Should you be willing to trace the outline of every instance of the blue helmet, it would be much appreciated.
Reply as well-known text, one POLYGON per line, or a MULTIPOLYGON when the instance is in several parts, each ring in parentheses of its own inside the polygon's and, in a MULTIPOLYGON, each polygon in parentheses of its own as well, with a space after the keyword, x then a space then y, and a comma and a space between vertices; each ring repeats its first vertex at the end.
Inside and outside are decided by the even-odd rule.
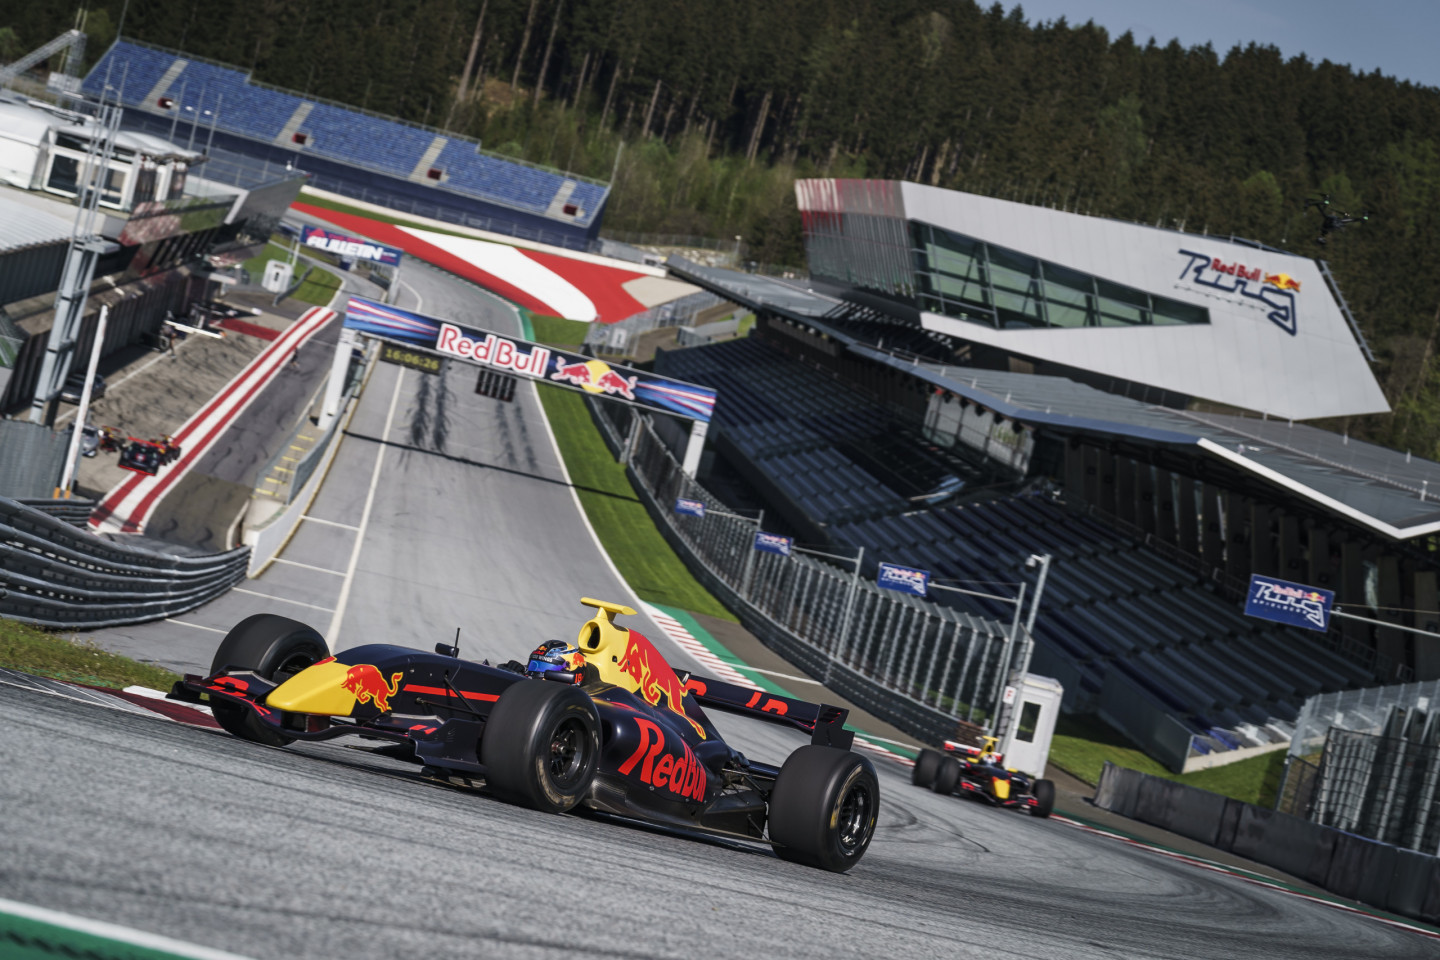
POLYGON ((531 653, 525 672, 532 677, 554 671, 568 671, 573 669, 567 658, 579 653, 579 648, 567 645, 564 641, 552 640, 542 644, 531 653))

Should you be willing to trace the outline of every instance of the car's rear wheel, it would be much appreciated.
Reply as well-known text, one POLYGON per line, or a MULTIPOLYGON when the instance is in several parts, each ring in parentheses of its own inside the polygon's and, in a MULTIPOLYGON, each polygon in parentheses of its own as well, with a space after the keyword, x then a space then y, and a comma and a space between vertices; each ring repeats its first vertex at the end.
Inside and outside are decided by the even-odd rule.
POLYGON ((1036 806, 1030 809, 1033 817, 1048 818, 1054 810, 1055 789, 1052 781, 1041 779, 1034 782, 1032 792, 1037 802, 1036 806))
MULTIPOLYGON (((278 684, 330 655, 324 638, 313 628, 299 621, 273 614, 257 614, 242 620, 229 631, 217 649, 211 667, 211 676, 226 670, 247 670, 278 684)), ((294 739, 277 732, 260 721, 252 708, 213 698, 210 704, 213 717, 228 732, 242 739, 271 746, 285 746, 294 739)))
POLYGON ((940 752, 928 749, 922 749, 912 770, 912 785, 928 788, 932 785, 940 765, 947 758, 940 752))
POLYGON ((858 863, 872 839, 879 808, 879 781, 868 759, 851 752, 828 746, 806 745, 792 752, 779 772, 769 803, 769 837, 776 854, 782 859, 836 872, 844 872, 858 863))
POLYGON ((577 687, 538 679, 513 683, 501 695, 487 719, 481 742, 481 758, 490 790, 503 799, 544 812, 561 813, 571 810, 588 795, 597 767, 600 748, 599 721, 592 699, 577 687))
POLYGON ((944 795, 952 794, 960 778, 961 768, 959 761, 951 757, 944 757, 937 769, 931 787, 934 792, 944 795))

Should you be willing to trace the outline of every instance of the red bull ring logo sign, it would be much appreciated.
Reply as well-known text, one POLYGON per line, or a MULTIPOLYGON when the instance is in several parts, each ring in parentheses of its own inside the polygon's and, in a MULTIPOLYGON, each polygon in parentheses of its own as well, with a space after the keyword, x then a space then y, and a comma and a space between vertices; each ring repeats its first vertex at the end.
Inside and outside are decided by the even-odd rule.
POLYGON ((702 422, 710 421, 716 401, 715 389, 659 376, 593 358, 557 353, 537 343, 407 311, 356 296, 347 303, 344 325, 347 329, 515 375, 628 402, 702 422))
POLYGON ((1180 280, 1204 287, 1229 299, 1233 297, 1245 298, 1239 301, 1263 310, 1267 318, 1292 336, 1298 334, 1297 294, 1302 286, 1299 281, 1284 273, 1270 273, 1237 261, 1226 263, 1220 257, 1181 248, 1180 254, 1189 258, 1180 275, 1180 280))

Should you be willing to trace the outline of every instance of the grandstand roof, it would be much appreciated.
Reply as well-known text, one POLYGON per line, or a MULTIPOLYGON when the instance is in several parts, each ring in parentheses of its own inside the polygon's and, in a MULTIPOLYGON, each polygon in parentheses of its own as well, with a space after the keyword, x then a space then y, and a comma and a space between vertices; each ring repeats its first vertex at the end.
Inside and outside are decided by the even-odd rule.
POLYGON ((34 208, 30 205, 16 200, 6 192, 0 192, 0 254, 53 243, 68 242, 72 233, 72 223, 68 220, 34 208))
POLYGON ((703 266, 673 257, 666 264, 674 272, 752 309, 764 309, 813 326, 846 345, 852 352, 920 378, 1017 421, 1061 432, 1123 437, 1146 443, 1191 449, 1199 456, 1223 461, 1390 538, 1406 539, 1440 532, 1440 464, 1299 423, 1177 410, 1106 392, 1064 378, 947 365, 880 349, 851 335, 825 317, 845 303, 796 282, 703 266))

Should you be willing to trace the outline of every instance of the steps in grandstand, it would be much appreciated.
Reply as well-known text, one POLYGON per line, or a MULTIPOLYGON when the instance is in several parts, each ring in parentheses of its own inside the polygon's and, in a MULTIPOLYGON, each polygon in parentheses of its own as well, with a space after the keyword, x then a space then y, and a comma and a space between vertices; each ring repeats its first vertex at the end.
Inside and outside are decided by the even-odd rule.
MULTIPOLYGON (((1217 595, 1214 586, 1117 529, 1046 496, 1016 495, 1002 487, 934 506, 910 498, 944 472, 963 473, 976 467, 927 442, 893 414, 843 385, 753 338, 660 354, 656 371, 719 388, 715 426, 753 470, 813 521, 833 544, 865 547, 869 575, 880 560, 928 569, 935 581, 984 590, 1036 580, 1024 561, 1034 553, 1053 556, 1035 634, 1039 649, 1070 663, 1079 678, 1078 702, 1097 697, 1112 671, 1143 691, 1190 731, 1195 749, 1216 751, 1286 742, 1306 696, 1373 683, 1368 671, 1299 631, 1244 617, 1233 601, 1217 595)), ((936 598, 990 618, 1009 621, 1014 611, 1008 602, 941 593, 936 598)))

